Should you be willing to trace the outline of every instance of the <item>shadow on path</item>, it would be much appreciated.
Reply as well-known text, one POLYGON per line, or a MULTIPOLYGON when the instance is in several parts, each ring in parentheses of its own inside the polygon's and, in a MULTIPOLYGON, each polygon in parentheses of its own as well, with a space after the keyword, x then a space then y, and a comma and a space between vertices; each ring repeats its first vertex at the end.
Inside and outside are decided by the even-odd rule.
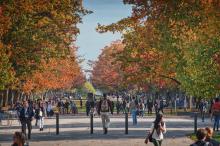
MULTIPOLYGON (((59 136, 54 133, 34 133, 33 132, 31 141, 51 141, 70 140, 90 140, 99 139, 103 140, 108 139, 108 140, 119 139, 131 139, 129 138, 136 139, 144 139, 146 135, 146 131, 145 130, 139 131, 141 130, 130 130, 128 135, 126 135, 125 136, 124 131, 109 131, 107 135, 102 134, 102 130, 95 130, 93 134, 88 133, 91 131, 87 130, 89 131, 72 131, 60 132, 59 136)), ((172 131, 168 131, 165 135, 166 138, 179 138, 184 137, 188 134, 193 132, 191 131, 183 131, 176 130, 172 131)), ((12 135, 10 134, 0 134, 0 141, 3 142, 12 142, 12 135)))

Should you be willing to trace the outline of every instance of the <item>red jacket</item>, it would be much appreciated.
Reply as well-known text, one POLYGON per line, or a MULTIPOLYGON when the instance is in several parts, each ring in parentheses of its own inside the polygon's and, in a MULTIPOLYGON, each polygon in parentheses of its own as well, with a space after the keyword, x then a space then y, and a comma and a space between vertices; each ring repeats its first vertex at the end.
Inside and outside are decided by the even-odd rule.
POLYGON ((217 103, 214 103, 212 107, 212 111, 214 111, 219 110, 220 112, 220 102, 215 102, 217 103))

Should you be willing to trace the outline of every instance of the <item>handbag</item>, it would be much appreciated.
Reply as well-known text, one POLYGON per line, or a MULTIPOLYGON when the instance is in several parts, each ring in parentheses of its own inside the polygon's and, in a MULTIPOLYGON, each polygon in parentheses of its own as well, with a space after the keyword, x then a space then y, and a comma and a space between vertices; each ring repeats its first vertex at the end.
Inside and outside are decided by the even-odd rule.
POLYGON ((152 136, 154 132, 154 128, 153 131, 147 136, 145 140, 145 144, 148 144, 148 140, 150 142, 153 142, 153 140, 152 136))

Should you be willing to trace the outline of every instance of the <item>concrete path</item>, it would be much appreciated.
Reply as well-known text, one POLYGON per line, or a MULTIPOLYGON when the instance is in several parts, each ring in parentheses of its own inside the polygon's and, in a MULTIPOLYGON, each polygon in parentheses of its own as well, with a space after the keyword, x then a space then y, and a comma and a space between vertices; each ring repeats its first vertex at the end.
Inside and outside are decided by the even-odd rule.
MULTIPOLYGON (((129 134, 127 135, 124 134, 124 121, 125 121, 123 116, 119 117, 111 117, 111 123, 108 135, 103 135, 101 124, 101 120, 98 116, 94 118, 94 134, 90 135, 90 120, 88 117, 80 116, 60 116, 60 134, 58 135, 55 134, 55 118, 47 119, 45 121, 45 127, 43 132, 40 132, 38 128, 33 126, 32 134, 33 132, 31 141, 29 141, 29 145, 34 146, 44 145, 45 146, 88 146, 110 146, 114 145, 127 146, 141 146, 145 145, 144 140, 146 133, 154 119, 153 117, 138 118, 138 126, 133 126, 130 117, 129 120, 129 134)), ((193 132, 193 118, 184 116, 185 117, 181 117, 172 116, 164 118, 166 122, 167 128, 167 132, 165 136, 165 140, 163 142, 163 146, 186 146, 193 142, 185 136, 193 132)), ((20 126, 17 120, 13 120, 13 126, 10 126, 0 126, 0 142, 1 146, 7 146, 11 145, 12 139, 12 134, 16 131, 20 131, 20 126)), ((213 125, 208 118, 204 123, 198 118, 198 128, 202 128, 213 125)), ((4 125, 6 124, 6 121, 2 121, 4 125)), ((150 146, 153 144, 149 143, 148 145, 150 146)), ((32 124, 34 124, 34 120, 32 124)))

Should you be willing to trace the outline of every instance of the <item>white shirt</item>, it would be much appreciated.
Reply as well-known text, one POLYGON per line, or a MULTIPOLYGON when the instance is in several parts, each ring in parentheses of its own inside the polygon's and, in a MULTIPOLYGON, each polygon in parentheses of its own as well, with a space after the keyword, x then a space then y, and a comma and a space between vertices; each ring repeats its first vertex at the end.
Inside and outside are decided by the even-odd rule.
POLYGON ((153 135, 152 133, 152 138, 156 140, 163 140, 164 136, 163 134, 166 133, 166 126, 165 121, 163 126, 165 130, 164 132, 160 132, 160 133, 158 136, 156 129, 155 130, 154 127, 154 123, 152 123, 151 127, 151 131, 149 132, 152 132, 153 130, 154 128, 154 130, 153 135))

